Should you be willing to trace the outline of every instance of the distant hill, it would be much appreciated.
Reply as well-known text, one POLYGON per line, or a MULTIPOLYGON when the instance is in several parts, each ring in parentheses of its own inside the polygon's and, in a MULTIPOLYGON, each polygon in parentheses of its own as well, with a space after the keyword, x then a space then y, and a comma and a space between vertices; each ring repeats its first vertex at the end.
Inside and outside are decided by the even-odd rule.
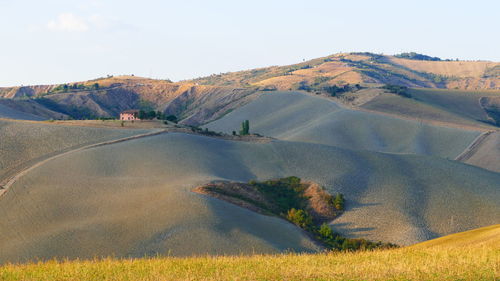
MULTIPOLYGON (((10 100, 10 106, 19 108, 27 100, 32 101, 37 107, 41 107, 48 111, 57 112, 60 116, 52 116, 48 118, 61 119, 71 118, 82 119, 104 117, 117 117, 121 111, 128 109, 139 109, 161 111, 167 114, 174 114, 185 121, 183 122, 197 124, 202 123, 207 119, 214 118, 242 102, 251 94, 256 93, 256 88, 241 88, 218 86, 199 85, 195 83, 173 83, 169 81, 150 79, 132 76, 119 76, 52 86, 36 86, 5 88, 0 88, 0 101, 10 100)), ((34 108, 24 108, 25 112, 35 114, 34 108)))
POLYGON ((412 87, 461 89, 477 90, 482 89, 500 89, 500 77, 498 73, 500 63, 483 61, 443 61, 439 59, 417 54, 400 57, 381 55, 370 53, 344 53, 311 60, 298 64, 286 66, 277 66, 209 76, 192 80, 201 84, 216 85, 231 85, 235 86, 250 85, 258 85, 264 88, 283 90, 296 89, 302 85, 306 85, 312 87, 325 85, 367 83, 390 84, 412 87), (432 58, 424 60, 418 60, 414 58, 432 58))
POLYGON ((120 111, 128 109, 140 109, 160 111, 178 116, 184 123, 198 125, 215 119, 255 98, 259 91, 290 90, 305 90, 313 92, 330 91, 336 87, 356 87, 367 89, 387 84, 416 88, 436 88, 470 90, 500 90, 500 63, 483 61, 451 61, 414 53, 389 56, 370 53, 341 53, 286 66, 275 66, 208 76, 174 83, 168 80, 157 80, 131 76, 106 77, 93 80, 56 85, 44 85, 0 88, 0 99, 13 99, 9 106, 14 106, 19 110, 45 118, 70 118, 79 119, 103 117, 117 117, 120 111), (21 100, 33 101, 34 108, 19 105, 21 100))

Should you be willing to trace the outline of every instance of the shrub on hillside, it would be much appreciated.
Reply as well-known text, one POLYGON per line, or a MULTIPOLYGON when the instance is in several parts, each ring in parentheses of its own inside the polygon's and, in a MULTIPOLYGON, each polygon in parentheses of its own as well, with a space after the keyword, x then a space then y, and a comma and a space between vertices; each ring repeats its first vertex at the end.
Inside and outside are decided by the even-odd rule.
POLYGON ((404 86, 394 85, 389 85, 389 84, 382 87, 382 88, 388 91, 387 92, 396 94, 403 97, 410 98, 412 97, 408 90, 408 87, 404 86))
POLYGON ((441 58, 437 57, 433 57, 421 54, 414 52, 406 52, 408 53, 403 53, 394 55, 395 57, 409 59, 415 60, 434 61, 441 61, 441 58))

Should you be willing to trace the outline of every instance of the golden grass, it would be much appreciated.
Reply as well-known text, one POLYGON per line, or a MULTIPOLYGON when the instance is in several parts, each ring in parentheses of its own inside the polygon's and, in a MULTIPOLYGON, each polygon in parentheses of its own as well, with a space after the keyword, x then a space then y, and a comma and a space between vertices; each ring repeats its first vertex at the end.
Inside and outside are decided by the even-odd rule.
POLYGON ((103 260, 50 262, 19 265, 5 265, 0 268, 0 280, 498 280, 500 276, 500 248, 488 247, 479 247, 418 249, 408 248, 351 253, 294 254, 272 255, 231 256, 176 258, 171 257, 161 258, 118 260, 109 258, 103 260))
POLYGON ((489 226, 475 229, 463 232, 453 234, 427 241, 413 245, 412 248, 419 248, 442 247, 464 247, 475 246, 496 247, 500 250, 500 224, 498 224, 489 226))

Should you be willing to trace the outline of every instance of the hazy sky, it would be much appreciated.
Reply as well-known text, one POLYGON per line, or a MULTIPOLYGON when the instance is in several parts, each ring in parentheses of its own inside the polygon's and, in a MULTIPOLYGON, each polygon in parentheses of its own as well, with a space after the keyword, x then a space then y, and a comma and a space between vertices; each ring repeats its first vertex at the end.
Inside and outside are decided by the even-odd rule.
POLYGON ((444 58, 477 59, 500 61, 500 0, 453 1, 443 0, 400 1, 368 0, 317 1, 269 0, 223 0, 201 1, 192 0, 172 1, 149 0, 135 1, 119 0, 46 0, 42 1, 0 0, 0 86, 44 84, 86 80, 107 75, 131 74, 156 78, 179 80, 223 72, 273 65, 290 64, 339 52, 362 51, 390 54, 413 51, 444 58))

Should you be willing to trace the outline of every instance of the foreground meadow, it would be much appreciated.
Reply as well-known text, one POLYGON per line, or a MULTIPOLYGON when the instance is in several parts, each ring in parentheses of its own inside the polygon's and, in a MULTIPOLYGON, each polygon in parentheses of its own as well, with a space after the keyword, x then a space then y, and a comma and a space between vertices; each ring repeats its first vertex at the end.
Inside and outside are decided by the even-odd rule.
POLYGON ((478 247, 448 248, 428 248, 424 249, 406 248, 365 252, 343 253, 262 255, 244 256, 213 256, 182 258, 164 257, 141 259, 109 259, 85 261, 54 261, 17 265, 10 264, 0 267, 0 280, 199 280, 500 280, 500 247, 480 246, 478 247))

